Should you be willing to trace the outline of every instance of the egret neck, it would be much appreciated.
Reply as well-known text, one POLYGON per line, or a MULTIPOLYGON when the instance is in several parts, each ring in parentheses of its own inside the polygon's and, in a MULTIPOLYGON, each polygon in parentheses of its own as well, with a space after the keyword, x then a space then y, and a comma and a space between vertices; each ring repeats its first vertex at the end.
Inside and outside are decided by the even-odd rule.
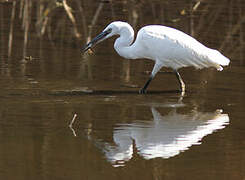
POLYGON ((132 28, 130 29, 129 27, 123 26, 125 27, 122 27, 118 34, 119 36, 116 40, 114 44, 114 48, 120 56, 121 56, 127 59, 133 59, 140 58, 137 56, 137 52, 135 48, 133 48, 134 45, 132 43, 134 39, 134 32, 132 28))

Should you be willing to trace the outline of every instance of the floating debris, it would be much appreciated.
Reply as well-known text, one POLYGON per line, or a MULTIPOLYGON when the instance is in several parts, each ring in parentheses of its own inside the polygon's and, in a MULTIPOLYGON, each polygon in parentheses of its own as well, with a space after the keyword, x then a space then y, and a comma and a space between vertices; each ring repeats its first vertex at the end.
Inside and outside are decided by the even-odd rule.
POLYGON ((74 114, 74 115, 69 125, 69 127, 73 133, 74 136, 76 137, 77 136, 75 131, 72 126, 77 116, 77 114, 74 114))

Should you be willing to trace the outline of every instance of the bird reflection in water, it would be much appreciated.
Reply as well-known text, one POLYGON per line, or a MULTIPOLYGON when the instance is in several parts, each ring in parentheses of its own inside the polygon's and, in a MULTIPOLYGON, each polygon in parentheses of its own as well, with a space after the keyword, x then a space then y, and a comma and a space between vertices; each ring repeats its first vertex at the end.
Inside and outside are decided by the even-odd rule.
POLYGON ((176 156, 180 153, 189 149, 193 145, 200 145, 203 137, 225 127, 225 126, 229 124, 229 118, 228 114, 223 114, 221 109, 219 109, 214 112, 201 112, 194 110, 187 114, 182 114, 177 112, 176 109, 185 105, 181 103, 182 104, 175 104, 161 105, 163 106, 167 106, 172 109, 168 114, 164 115, 160 114, 156 108, 156 104, 152 104, 150 108, 152 113, 153 119, 152 121, 144 121, 136 120, 131 123, 125 124, 116 124, 113 130, 113 139, 114 143, 103 142, 88 134, 88 139, 95 144, 97 148, 101 149, 104 153, 107 160, 115 167, 122 166, 133 157, 134 153, 137 153, 145 159, 151 159, 159 157, 165 159, 176 156))
POLYGON ((129 124, 122 124, 118 125, 118 127, 114 129, 113 139, 116 145, 115 146, 111 146, 105 150, 105 154, 107 158, 111 163, 116 165, 119 162, 123 162, 127 161, 131 159, 133 155, 133 146, 135 146, 137 150, 137 153, 141 155, 144 159, 151 159, 159 157, 164 158, 169 158, 177 155, 181 152, 186 150, 193 145, 201 144, 201 139, 205 136, 212 133, 217 130, 225 127, 229 122, 229 118, 227 114, 222 114, 222 110, 217 110, 216 112, 212 113, 193 112, 187 115, 179 114, 175 111, 173 111, 163 117, 154 107, 151 107, 153 117, 153 121, 149 122, 140 121, 129 124))

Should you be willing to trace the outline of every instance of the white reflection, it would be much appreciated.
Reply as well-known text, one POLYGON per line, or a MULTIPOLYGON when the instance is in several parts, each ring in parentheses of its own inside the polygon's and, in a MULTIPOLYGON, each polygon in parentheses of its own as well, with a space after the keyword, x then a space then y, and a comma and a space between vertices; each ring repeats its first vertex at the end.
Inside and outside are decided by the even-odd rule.
POLYGON ((115 166, 119 166, 124 164, 124 162, 128 161, 132 158, 134 153, 137 153, 145 159, 150 159, 159 157, 164 158, 169 158, 177 155, 186 150, 193 145, 197 144, 201 144, 201 139, 205 136, 225 127, 229 122, 229 116, 226 114, 222 114, 222 110, 217 110, 213 113, 199 112, 195 110, 188 114, 183 114, 177 113, 176 108, 173 108, 172 111, 165 115, 161 115, 155 107, 151 107, 151 111, 153 116, 153 121, 135 121, 129 124, 117 124, 113 131, 113 138, 114 144, 103 143, 103 146, 99 145, 99 148, 103 150, 108 161, 112 163, 115 166))

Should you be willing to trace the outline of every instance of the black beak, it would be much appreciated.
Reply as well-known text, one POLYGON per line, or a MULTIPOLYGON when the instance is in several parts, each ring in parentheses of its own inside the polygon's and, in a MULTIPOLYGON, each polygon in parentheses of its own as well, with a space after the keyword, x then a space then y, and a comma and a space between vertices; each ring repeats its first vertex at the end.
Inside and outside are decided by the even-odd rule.
POLYGON ((93 39, 86 45, 84 47, 82 50, 84 53, 91 48, 92 48, 92 46, 96 45, 96 44, 104 39, 104 38, 113 30, 109 29, 105 31, 104 31, 98 35, 93 39))

